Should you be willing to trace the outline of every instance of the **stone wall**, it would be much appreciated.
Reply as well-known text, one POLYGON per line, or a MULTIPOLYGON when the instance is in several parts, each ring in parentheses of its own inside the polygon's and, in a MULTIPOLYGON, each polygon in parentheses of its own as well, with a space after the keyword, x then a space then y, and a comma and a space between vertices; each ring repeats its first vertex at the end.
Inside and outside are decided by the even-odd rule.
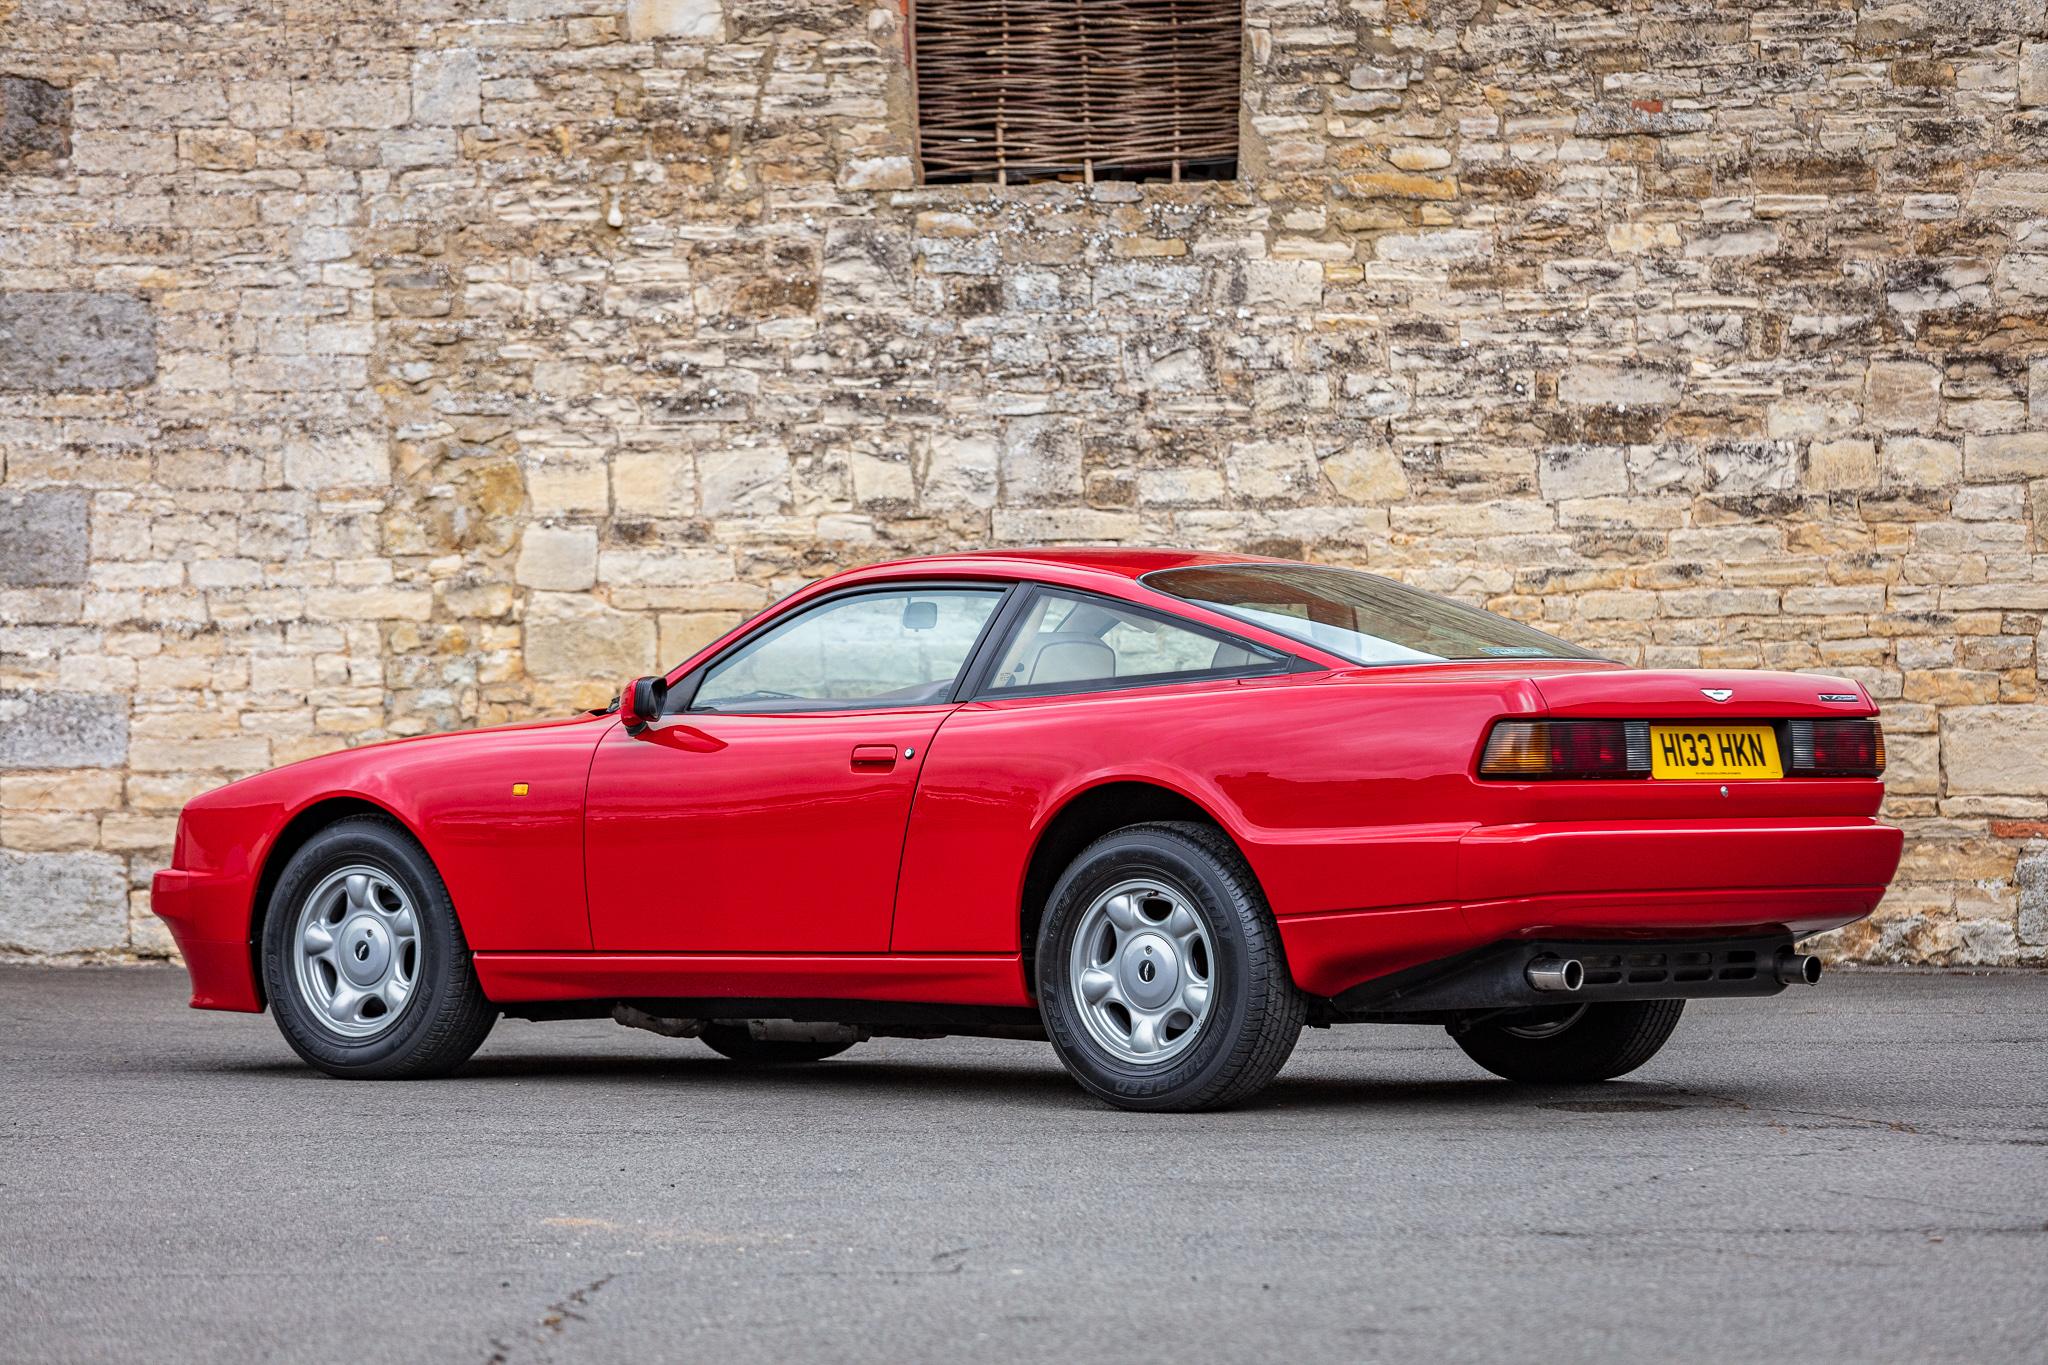
POLYGON ((902 14, 864 0, 172 0, 0 0, 0 941, 9 951, 164 951, 145 893, 185 797, 234 775, 342 745, 601 702, 621 677, 662 665, 814 574, 930 548, 1068 540, 1179 543, 1357 563, 1490 606, 1639 663, 1820 668, 1860 677, 1884 703, 1892 756, 1890 815, 1910 832, 1901 880, 1877 918, 1835 946, 1872 960, 2048 961, 2048 29, 2043 0, 1878 3, 1248 2, 1243 175, 1233 184, 917 188, 902 14))

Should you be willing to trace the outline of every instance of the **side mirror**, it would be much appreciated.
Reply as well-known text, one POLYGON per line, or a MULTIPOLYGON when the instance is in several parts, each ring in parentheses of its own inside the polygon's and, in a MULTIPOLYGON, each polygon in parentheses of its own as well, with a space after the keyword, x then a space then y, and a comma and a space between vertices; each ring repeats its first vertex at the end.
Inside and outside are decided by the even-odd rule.
POLYGON ((620 715, 628 734, 638 735, 660 717, 667 690, 667 680, 661 676, 647 676, 634 679, 626 684, 620 695, 620 715))

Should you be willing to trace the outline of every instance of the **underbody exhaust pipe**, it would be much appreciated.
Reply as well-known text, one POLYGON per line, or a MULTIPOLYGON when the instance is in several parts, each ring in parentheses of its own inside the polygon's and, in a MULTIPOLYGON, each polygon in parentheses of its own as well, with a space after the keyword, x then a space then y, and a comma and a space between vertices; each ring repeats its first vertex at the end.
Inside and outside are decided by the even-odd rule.
POLYGON ((1578 959, 1547 956, 1532 960, 1525 969, 1525 976, 1529 985, 1537 991, 1570 993, 1580 990, 1584 983, 1584 967, 1578 959))
POLYGON ((1788 950, 1779 954, 1775 961, 1775 973, 1778 980, 1787 985, 1815 985, 1821 978, 1823 967, 1821 959, 1816 956, 1792 952, 1788 950))

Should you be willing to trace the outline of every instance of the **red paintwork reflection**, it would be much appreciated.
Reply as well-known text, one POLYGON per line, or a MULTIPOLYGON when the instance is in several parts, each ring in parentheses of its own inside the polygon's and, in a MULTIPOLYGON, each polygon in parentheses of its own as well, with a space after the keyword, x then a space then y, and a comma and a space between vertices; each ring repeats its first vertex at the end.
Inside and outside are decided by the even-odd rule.
POLYGON ((697 715, 660 722, 635 737, 614 726, 599 744, 591 774, 586 841, 591 935, 598 950, 650 952, 879 953, 888 951, 896 875, 917 778, 944 707, 845 715, 697 715), (872 745, 877 759, 854 753, 872 745))
POLYGON ((492 997, 504 1001, 633 995, 829 996, 1000 1006, 1024 1001, 1019 918, 1027 869, 1046 827, 1077 797, 1105 783, 1147 782, 1195 802, 1242 848, 1275 911, 1296 980, 1318 994, 1506 937, 1575 930, 1606 937, 1825 929, 1870 912, 1897 864, 1900 835, 1874 821, 1883 786, 1861 779, 1522 782, 1479 779, 1475 767, 1487 728, 1501 717, 1740 719, 1873 715, 1855 682, 1796 674, 1627 670, 1607 663, 1518 661, 1366 669, 1146 589, 1137 574, 1225 557, 1117 550, 969 555, 877 566, 814 585, 733 634, 742 635, 840 585, 911 578, 1034 579, 1118 596, 1229 629, 1302 658, 1309 670, 1280 677, 840 715, 674 717, 631 736, 610 716, 404 741, 325 757, 238 782, 192 802, 181 821, 177 868, 158 874, 154 902, 186 950, 198 1005, 260 1008, 249 949, 262 871, 294 817, 337 799, 384 810, 419 836, 440 866, 492 997), (1820 703, 1819 693, 1854 694, 1856 703, 1820 703))

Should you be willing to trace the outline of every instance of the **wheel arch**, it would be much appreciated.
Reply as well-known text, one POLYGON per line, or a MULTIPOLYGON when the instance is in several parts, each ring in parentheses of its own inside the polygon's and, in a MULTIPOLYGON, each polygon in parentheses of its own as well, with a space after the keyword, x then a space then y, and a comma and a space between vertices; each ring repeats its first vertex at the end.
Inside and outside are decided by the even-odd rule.
POLYGON ((1245 849, 1228 824, 1199 800, 1154 778, 1126 777, 1105 779, 1068 794, 1040 830, 1025 868, 1018 904, 1018 939, 1027 990, 1035 994, 1035 961, 1038 930, 1050 893, 1065 869, 1081 851, 1103 835, 1128 826, 1165 821, 1187 821, 1213 827, 1243 855, 1245 849))
POLYGON ((317 798, 294 812, 266 848, 255 885, 249 920, 248 948, 259 1007, 268 1005, 262 967, 262 942, 271 900, 280 877, 293 856, 320 831, 344 819, 364 815, 378 816, 395 822, 417 841, 419 835, 405 819, 386 806, 361 795, 337 793, 317 798))

